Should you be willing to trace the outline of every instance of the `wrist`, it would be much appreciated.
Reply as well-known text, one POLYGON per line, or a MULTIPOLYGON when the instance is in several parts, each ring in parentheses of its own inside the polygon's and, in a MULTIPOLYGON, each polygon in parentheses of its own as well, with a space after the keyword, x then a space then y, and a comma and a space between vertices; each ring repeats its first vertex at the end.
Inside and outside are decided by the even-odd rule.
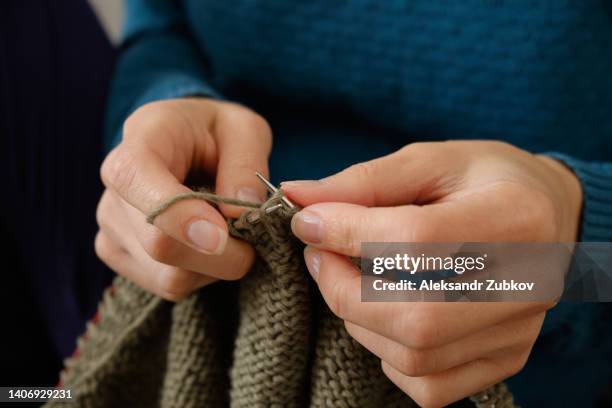
POLYGON ((581 182, 573 170, 563 162, 545 155, 536 156, 553 171, 557 176, 562 186, 563 190, 562 200, 564 201, 564 206, 565 210, 563 215, 564 223, 566 227, 562 233, 560 239, 566 241, 577 241, 579 237, 580 223, 583 204, 583 192, 581 182))

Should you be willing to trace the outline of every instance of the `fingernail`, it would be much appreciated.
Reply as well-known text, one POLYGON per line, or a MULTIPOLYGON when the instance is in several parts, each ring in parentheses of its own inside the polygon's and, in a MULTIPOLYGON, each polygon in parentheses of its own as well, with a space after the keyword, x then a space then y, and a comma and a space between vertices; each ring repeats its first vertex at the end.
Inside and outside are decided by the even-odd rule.
POLYGON ((203 220, 197 220, 189 225, 187 231, 187 235, 192 244, 197 248, 209 254, 219 254, 223 252, 227 241, 227 233, 223 230, 210 222, 203 220))
POLYGON ((311 243, 321 243, 323 236, 323 227, 321 218, 315 213, 307 211, 301 211, 294 216, 291 223, 292 229, 295 235, 302 240, 311 243))
POLYGON ((293 181, 286 181, 279 183, 281 184, 281 188, 285 187, 286 188, 298 188, 303 187, 301 188, 315 187, 321 185, 321 181, 317 180, 297 180, 293 181))
POLYGON ((321 257, 319 251, 308 247, 304 248, 304 256, 307 268, 309 272, 315 281, 317 281, 319 274, 321 262, 321 257))
POLYGON ((256 203, 263 203, 264 199, 257 190, 251 187, 242 187, 237 191, 236 198, 240 200, 256 203))

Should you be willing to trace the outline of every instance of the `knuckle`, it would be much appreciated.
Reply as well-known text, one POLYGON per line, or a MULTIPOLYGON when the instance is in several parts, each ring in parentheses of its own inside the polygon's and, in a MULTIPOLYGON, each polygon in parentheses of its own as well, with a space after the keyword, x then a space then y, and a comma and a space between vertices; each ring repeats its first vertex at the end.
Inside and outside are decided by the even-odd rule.
POLYGON ((270 125, 265 118, 253 111, 240 105, 232 104, 223 109, 220 114, 222 119, 226 121, 241 122, 246 128, 251 130, 248 134, 248 138, 255 138, 259 145, 270 151, 272 144, 272 133, 270 125))
POLYGON ((430 347, 434 344, 436 337, 436 332, 435 328, 433 324, 425 321, 422 321, 413 327, 412 332, 409 337, 411 338, 411 344, 417 349, 424 349, 430 347))
POLYGON ((249 117, 253 112, 246 107, 236 103, 223 103, 218 111, 217 110, 219 119, 229 122, 237 121, 238 122, 242 122, 249 117))
POLYGON ((97 225, 101 228, 107 224, 107 211, 108 211, 107 207, 107 203, 108 197, 106 191, 102 196, 97 206, 96 211, 95 217, 96 219, 97 225))
POLYGON ((428 354, 424 351, 405 348, 401 353, 399 357, 399 370, 404 374, 408 376, 415 377, 421 376, 427 373, 429 368, 428 363, 428 354))
POLYGON ((122 250, 112 242, 108 236, 103 231, 98 231, 94 240, 94 251, 97 257, 106 265, 111 269, 117 273, 122 273, 122 271, 117 269, 116 267, 122 250))
POLYGON ((271 129, 269 124, 266 119, 261 116, 253 111, 247 110, 248 113, 245 115, 245 119, 250 126, 257 131, 255 132, 262 140, 267 141, 271 139, 271 129))
POLYGON ((193 276, 188 271, 172 267, 164 267, 159 272, 157 280, 157 293, 166 300, 177 301, 183 299, 192 293, 195 289, 193 276))
POLYGON ((509 143, 505 141, 499 140, 488 140, 486 143, 490 146, 497 149, 502 150, 511 150, 515 151, 519 150, 516 147, 509 143))
POLYGON ((133 185, 136 174, 135 155, 130 149, 124 146, 120 146, 115 149, 107 156, 102 165, 100 171, 102 180, 105 186, 110 187, 118 191, 126 191, 133 185))
POLYGON ((524 368, 528 360, 529 354, 527 351, 526 353, 522 353, 516 358, 511 360, 508 364, 506 370, 504 370, 504 377, 507 378, 517 374, 524 368))
POLYGON ((437 387, 435 383, 427 379, 423 379, 421 385, 412 397, 418 405, 424 408, 435 408, 440 407, 444 405, 443 397, 442 397, 445 393, 437 387))
MULTIPOLYGON (((241 105, 233 103, 223 103, 216 112, 214 128, 222 126, 226 127, 231 125, 233 128, 244 129, 244 131, 232 132, 231 137, 236 138, 241 141, 247 139, 250 146, 257 146, 257 152, 263 152, 267 157, 270 153, 272 148, 272 133, 271 128, 267 121, 260 115, 253 111, 241 105)), ((250 162, 254 157, 249 152, 244 159, 250 162)))
POLYGON ((110 253, 110 249, 102 232, 98 231, 95 238, 94 243, 94 250, 98 258, 104 261, 108 258, 110 253))
POLYGON ((148 106, 146 105, 139 108, 129 116, 126 119, 123 124, 122 133, 122 138, 128 140, 138 134, 143 122, 147 120, 148 115, 144 112, 148 111, 148 106))
POLYGON ((428 145, 428 143, 422 142, 414 142, 416 143, 412 143, 405 145, 398 151, 405 155, 417 155, 425 151, 428 145))
POLYGON ((409 312, 405 313, 398 321, 399 326, 398 330, 401 335, 406 338, 411 347, 418 350, 430 348, 434 345, 439 335, 437 320, 434 314, 425 303, 414 308, 409 312))
POLYGON ((169 101, 157 101, 146 104, 140 107, 129 116, 123 123, 123 140, 130 140, 139 136, 144 132, 157 129, 164 123, 165 123, 170 112, 168 108, 169 101))
POLYGON ((104 211, 102 205, 103 205, 102 201, 100 201, 96 209, 95 217, 98 227, 102 227, 102 226, 105 221, 104 211))
POLYGON ((421 400, 421 402, 416 401, 418 405, 423 408, 439 408, 443 406, 444 406, 444 404, 440 402, 441 398, 437 396, 430 396, 428 395, 421 400))
POLYGON ((559 237, 558 223, 556 221, 554 216, 557 212, 556 206, 549 197, 542 194, 542 199, 538 200, 539 204, 536 208, 532 210, 532 215, 533 219, 532 224, 534 226, 538 225, 539 227, 535 229, 536 235, 536 239, 544 241, 555 239, 559 237))
POLYGON ((379 167, 376 160, 366 162, 362 162, 351 165, 346 171, 350 173, 354 177, 358 178, 361 180, 372 180, 376 174, 379 167))
POLYGON ((235 104, 229 104, 219 111, 219 114, 223 120, 241 122, 254 129, 264 132, 270 132, 270 127, 267 121, 259 114, 241 105, 235 104))
POLYGON ((414 158, 423 158, 427 161, 440 161, 436 158, 444 157, 446 152, 453 148, 446 142, 415 142, 405 146, 398 152, 407 159, 414 158))
POLYGON ((160 231, 153 231, 153 232, 144 237, 142 244, 144 250, 151 258, 158 262, 165 264, 172 264, 174 260, 177 246, 174 239, 160 231))
POLYGON ((327 300, 328 305, 333 314, 344 320, 346 317, 346 307, 348 294, 345 285, 340 284, 338 280, 334 280, 329 288, 327 300))
POLYGON ((519 191, 515 193, 518 197, 523 197, 530 196, 531 200, 520 200, 520 206, 518 210, 519 216, 518 218, 520 225, 527 234, 530 239, 537 241, 547 241, 557 238, 559 233, 555 216, 557 209, 554 203, 545 193, 532 189, 525 191, 525 187, 518 187, 519 191))
POLYGON ((324 230, 324 234, 323 241, 331 245, 344 252, 345 251, 351 254, 357 254, 364 236, 360 232, 364 225, 363 220, 357 219, 353 217, 343 215, 326 219, 326 224, 324 230))

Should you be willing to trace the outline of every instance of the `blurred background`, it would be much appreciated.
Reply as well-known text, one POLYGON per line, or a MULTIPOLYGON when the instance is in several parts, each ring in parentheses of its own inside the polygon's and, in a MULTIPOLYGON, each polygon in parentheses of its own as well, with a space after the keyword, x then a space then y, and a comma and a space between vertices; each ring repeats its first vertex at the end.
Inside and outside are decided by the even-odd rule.
POLYGON ((88 0, 104 30, 112 43, 116 44, 120 37, 123 12, 123 0, 88 0))
POLYGON ((106 94, 113 69, 122 18, 122 0, 8 0, 0 2, 0 167, 3 180, 3 196, 0 202, 0 253, 3 276, 0 283, 0 386, 51 386, 56 385, 63 358, 71 354, 76 346, 75 340, 95 312, 102 291, 109 283, 112 273, 95 258, 93 240, 97 229, 95 218, 96 201, 102 190, 98 172, 103 155, 101 141, 106 94))

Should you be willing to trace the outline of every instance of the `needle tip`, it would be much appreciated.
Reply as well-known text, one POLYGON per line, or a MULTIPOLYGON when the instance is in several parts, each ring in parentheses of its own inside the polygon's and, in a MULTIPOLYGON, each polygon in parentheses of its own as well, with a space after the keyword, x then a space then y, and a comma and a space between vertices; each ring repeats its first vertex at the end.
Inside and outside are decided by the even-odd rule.
MULTIPOLYGON (((269 180, 260 173, 256 171, 255 170, 255 174, 271 193, 276 193, 278 190, 269 180)), ((284 202, 286 206, 290 208, 294 208, 295 206, 290 200, 285 197, 282 197, 282 201, 284 202)))

